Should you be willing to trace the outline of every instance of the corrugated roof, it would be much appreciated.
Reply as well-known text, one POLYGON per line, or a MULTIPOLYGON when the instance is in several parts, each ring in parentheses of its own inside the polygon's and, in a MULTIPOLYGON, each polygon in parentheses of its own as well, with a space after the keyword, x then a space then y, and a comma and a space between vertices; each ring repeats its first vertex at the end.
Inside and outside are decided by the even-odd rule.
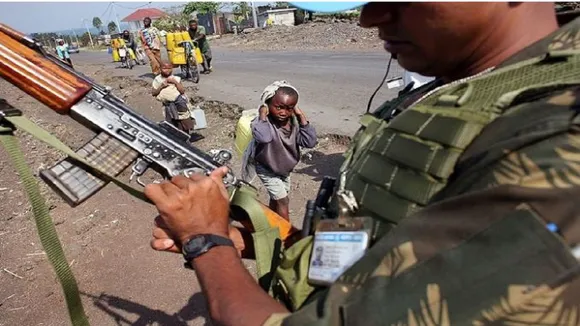
POLYGON ((134 12, 121 20, 123 22, 140 21, 144 19, 146 17, 155 18, 159 18, 167 15, 166 13, 159 9, 155 8, 148 8, 144 9, 139 9, 134 12))

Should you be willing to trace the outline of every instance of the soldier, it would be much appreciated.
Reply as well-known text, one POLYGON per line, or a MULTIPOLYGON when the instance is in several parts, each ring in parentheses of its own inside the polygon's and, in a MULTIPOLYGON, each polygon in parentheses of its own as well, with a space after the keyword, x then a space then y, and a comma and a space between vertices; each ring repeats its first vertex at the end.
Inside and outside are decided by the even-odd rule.
MULTIPOLYGON (((577 259, 580 240, 580 115, 580 19, 558 28, 553 3, 453 3, 431 2, 393 3, 365 3, 360 16, 361 27, 377 28, 386 50, 396 57, 402 68, 427 76, 438 77, 433 82, 403 94, 361 118, 361 124, 341 170, 343 175, 329 208, 328 217, 313 227, 315 233, 286 248, 271 289, 278 301, 271 298, 246 271, 236 250, 244 246, 237 233, 228 227, 228 197, 221 179, 225 169, 216 170, 211 176, 176 177, 170 182, 147 186, 146 193, 159 209, 152 245, 155 250, 183 251, 186 260, 193 266, 208 301, 211 316, 221 325, 497 325, 577 325, 580 311, 580 269, 577 259), (311 255, 312 247, 324 249, 320 255, 311 255), (312 264, 313 256, 324 264, 312 264), (341 231, 341 225, 351 226, 341 231)), ((300 2, 302 8, 313 11, 320 9, 300 2)))

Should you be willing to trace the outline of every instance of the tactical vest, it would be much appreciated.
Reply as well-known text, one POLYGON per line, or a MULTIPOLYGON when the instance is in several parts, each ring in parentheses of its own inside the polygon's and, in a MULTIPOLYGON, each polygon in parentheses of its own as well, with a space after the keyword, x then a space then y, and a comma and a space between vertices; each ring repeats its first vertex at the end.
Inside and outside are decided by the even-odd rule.
MULTIPOLYGON (((567 51, 551 51, 545 55, 486 72, 439 87, 429 92, 389 122, 384 119, 402 103, 404 99, 393 100, 372 114, 366 114, 360 120, 362 126, 353 139, 353 145, 345 154, 346 160, 341 169, 346 175, 345 188, 353 192, 359 207, 357 216, 372 216, 377 222, 374 238, 378 239, 386 234, 390 228, 404 218, 428 205, 435 195, 446 187, 459 159, 472 142, 491 122, 522 101, 544 96, 554 91, 580 84, 580 52, 567 51)), ((279 298, 285 302, 290 309, 299 309, 315 289, 306 280, 312 237, 307 237, 287 250, 277 271, 274 285, 279 298)))

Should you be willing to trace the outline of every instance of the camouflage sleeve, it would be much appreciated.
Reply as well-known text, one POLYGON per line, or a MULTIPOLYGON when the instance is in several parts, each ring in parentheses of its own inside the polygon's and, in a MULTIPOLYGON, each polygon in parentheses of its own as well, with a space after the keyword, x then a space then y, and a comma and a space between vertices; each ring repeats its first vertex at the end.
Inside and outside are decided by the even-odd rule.
POLYGON ((406 325, 476 325, 502 324, 525 325, 548 325, 577 324, 580 313, 580 270, 578 262, 570 250, 573 245, 580 242, 580 135, 573 130, 538 142, 505 155, 486 169, 479 181, 461 195, 443 200, 404 220, 390 234, 379 241, 331 287, 310 303, 284 320, 284 325, 353 325, 357 324, 406 325), (562 236, 547 230, 547 222, 555 223, 559 228, 562 236))

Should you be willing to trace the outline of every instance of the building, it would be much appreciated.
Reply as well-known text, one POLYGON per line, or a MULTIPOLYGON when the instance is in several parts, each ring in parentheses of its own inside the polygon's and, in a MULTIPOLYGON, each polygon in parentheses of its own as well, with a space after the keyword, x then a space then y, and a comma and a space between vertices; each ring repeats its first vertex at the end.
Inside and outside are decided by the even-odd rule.
POLYGON ((260 14, 259 15, 259 26, 263 26, 265 21, 269 18, 272 21, 273 25, 279 25, 294 26, 296 22, 296 12, 297 8, 284 8, 280 9, 274 9, 268 10, 260 14))
POLYGON ((151 18, 152 22, 168 15, 165 12, 159 9, 155 8, 147 8, 145 9, 139 9, 129 15, 121 20, 121 21, 129 24, 129 31, 137 31, 144 28, 143 23, 143 18, 147 17, 151 18))

